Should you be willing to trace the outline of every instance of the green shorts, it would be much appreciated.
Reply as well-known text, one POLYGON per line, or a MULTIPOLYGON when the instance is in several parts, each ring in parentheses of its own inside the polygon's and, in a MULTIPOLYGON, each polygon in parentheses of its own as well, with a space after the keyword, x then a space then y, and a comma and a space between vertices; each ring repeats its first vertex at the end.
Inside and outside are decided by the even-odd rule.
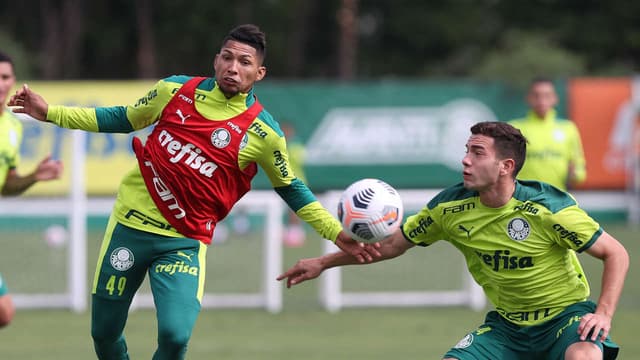
POLYGON ((105 299, 131 301, 145 277, 148 273, 152 292, 156 301, 164 301, 176 303, 196 302, 198 307, 203 294, 205 274, 205 264, 206 246, 199 241, 187 238, 173 238, 141 231, 122 225, 110 219, 100 253, 95 275, 92 293, 105 299))
MULTIPOLYGON (((584 301, 569 306, 560 314, 543 324, 523 327, 512 323, 506 320, 495 311, 491 311, 487 314, 484 324, 474 331, 468 334, 457 344, 445 354, 444 358, 450 357, 462 360, 517 360, 538 360, 542 359, 555 360, 562 360, 566 350, 570 345, 581 341, 577 330, 582 316, 587 313, 593 313, 597 305, 591 301, 584 301)), ((616 359, 619 347, 608 338, 604 342, 587 340, 594 343, 603 350, 603 360, 611 360, 616 359)))

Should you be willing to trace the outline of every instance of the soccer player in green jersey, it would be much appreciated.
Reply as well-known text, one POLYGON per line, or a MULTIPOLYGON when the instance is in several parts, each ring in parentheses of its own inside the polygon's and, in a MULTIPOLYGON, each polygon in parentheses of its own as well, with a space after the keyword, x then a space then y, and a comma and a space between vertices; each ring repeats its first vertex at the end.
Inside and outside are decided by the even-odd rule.
MULTIPOLYGON (((416 245, 426 247, 439 240, 448 241, 464 255, 469 271, 496 309, 487 314, 485 323, 467 335, 444 355, 445 359, 472 360, 555 359, 615 359, 618 346, 609 340, 611 323, 622 289, 629 263, 628 255, 624 247, 581 209, 569 194, 542 182, 515 180, 524 162, 526 150, 526 140, 519 130, 504 122, 485 122, 474 125, 466 145, 466 154, 463 159, 463 182, 445 189, 433 198, 421 211, 409 217, 400 229, 380 243, 382 256, 374 261, 397 257, 416 245), (573 262, 572 251, 585 252, 603 261, 602 291, 596 303, 589 300, 589 285, 579 262, 573 262)), ((288 287, 316 277, 325 269, 355 263, 348 255, 338 252, 311 259, 303 259, 277 278, 287 280, 288 287)))
POLYGON ((204 286, 206 245, 210 242, 216 222, 222 219, 242 194, 247 191, 258 164, 269 178, 275 190, 291 208, 323 237, 333 241, 358 262, 370 261, 379 254, 376 247, 358 244, 342 231, 341 224, 319 203, 306 185, 296 177, 289 164, 285 138, 278 124, 268 112, 262 108, 254 94, 254 84, 267 74, 263 63, 266 52, 265 34, 255 25, 241 25, 227 33, 213 62, 215 78, 173 76, 159 81, 146 95, 130 106, 87 108, 51 106, 25 85, 11 99, 10 104, 40 120, 52 122, 62 127, 98 132, 114 132, 127 133, 153 125, 154 129, 143 145, 135 138, 133 144, 139 163, 122 180, 101 248, 92 291, 92 335, 96 353, 100 359, 129 359, 123 333, 131 300, 148 272, 157 313, 158 329, 158 347, 152 359, 183 359, 198 314, 204 286))
POLYGON ((544 181, 563 190, 584 182, 586 178, 586 164, 580 135, 575 123, 569 120, 557 118, 555 109, 558 99, 553 83, 549 78, 539 77, 531 80, 526 99, 531 109, 525 118, 511 120, 510 123, 521 131, 528 141, 527 157, 524 165, 518 176, 519 179, 544 181))
MULTIPOLYGON (((2 196, 13 196, 21 194, 37 182, 58 179, 62 173, 62 163, 47 157, 41 161, 33 172, 24 176, 18 173, 17 168, 20 159, 19 155, 20 145, 22 138, 22 124, 5 105, 10 92, 15 83, 15 76, 13 60, 6 54, 0 52, 0 188, 2 196)), ((15 312, 13 302, 0 273, 0 327, 8 325, 11 321, 15 312)))

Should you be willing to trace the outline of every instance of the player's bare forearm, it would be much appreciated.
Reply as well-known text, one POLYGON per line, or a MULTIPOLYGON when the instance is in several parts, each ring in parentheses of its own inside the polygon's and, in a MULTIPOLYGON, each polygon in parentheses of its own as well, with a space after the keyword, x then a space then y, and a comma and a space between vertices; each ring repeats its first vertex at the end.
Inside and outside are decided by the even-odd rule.
POLYGON ((615 239, 605 232, 587 252, 603 261, 602 288, 595 313, 583 317, 578 331, 584 340, 591 331, 593 341, 601 333, 601 339, 605 339, 609 332, 611 325, 611 320, 615 312, 619 299, 621 295, 629 265, 629 257, 625 248, 615 239))
POLYGON ((51 156, 47 156, 40 162, 35 170, 31 174, 24 176, 20 176, 15 169, 10 170, 7 174, 4 186, 2 188, 2 195, 7 196, 13 196, 20 195, 37 182, 58 179, 62 175, 63 165, 61 161, 51 159, 51 156))
POLYGON ((368 256, 367 261, 365 261, 345 252, 346 251, 326 255, 320 258, 325 269, 338 266, 371 263, 377 262, 397 257, 413 246, 414 245, 405 240, 400 229, 398 229, 391 235, 378 243, 367 245, 372 248, 369 251, 375 252, 375 256, 368 256))
POLYGON ((305 281, 317 278, 324 270, 332 267, 359 263, 355 257, 343 252, 336 252, 319 257, 299 260, 295 265, 282 274, 277 277, 278 282, 279 281, 286 279, 287 288, 301 283, 305 281))
MULTIPOLYGON (((287 279, 287 287, 293 286, 308 280, 314 279, 320 275, 324 270, 335 267, 340 266, 360 264, 365 264, 363 261, 343 251, 324 255, 320 257, 299 260, 296 264, 284 273, 279 276, 277 280, 282 280, 287 279)), ((392 235, 381 242, 378 250, 381 256, 372 258, 370 262, 377 262, 396 257, 402 254, 413 245, 404 239, 402 233, 398 230, 392 235)))
POLYGON ((622 245, 618 244, 615 250, 608 254, 603 260, 602 290, 599 299, 597 312, 612 317, 614 313, 624 285, 624 282, 629 265, 629 258, 628 254, 622 245))

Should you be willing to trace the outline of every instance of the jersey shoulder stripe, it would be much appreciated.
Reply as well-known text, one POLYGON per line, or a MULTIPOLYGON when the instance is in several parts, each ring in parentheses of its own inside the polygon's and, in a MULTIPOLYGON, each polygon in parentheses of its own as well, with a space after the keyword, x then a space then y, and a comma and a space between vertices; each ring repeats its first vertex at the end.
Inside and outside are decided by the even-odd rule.
MULTIPOLYGON (((258 118, 265 124, 270 128, 280 137, 284 135, 283 131, 281 129, 279 124, 275 119, 267 110, 263 108, 263 110, 258 114, 258 118)), ((246 105, 250 106, 250 103, 246 105)))
MULTIPOLYGON (((180 84, 184 84, 195 76, 183 75, 173 75, 166 78, 162 79, 162 81, 167 82, 171 82, 180 84)), ((210 91, 214 88, 215 84, 215 78, 207 78, 200 83, 197 88, 201 90, 210 91)))
POLYGON ((431 210, 435 208, 439 205, 443 203, 455 201, 459 201, 467 199, 479 195, 476 191, 469 190, 463 187, 463 183, 459 183, 445 189, 432 198, 429 202, 427 206, 431 210))
POLYGON ((556 213, 568 207, 577 205, 576 200, 569 194, 549 184, 543 182, 526 180, 518 180, 516 184, 516 189, 514 193, 514 198, 523 202, 527 201, 531 201, 541 205, 548 209, 552 213, 556 213))

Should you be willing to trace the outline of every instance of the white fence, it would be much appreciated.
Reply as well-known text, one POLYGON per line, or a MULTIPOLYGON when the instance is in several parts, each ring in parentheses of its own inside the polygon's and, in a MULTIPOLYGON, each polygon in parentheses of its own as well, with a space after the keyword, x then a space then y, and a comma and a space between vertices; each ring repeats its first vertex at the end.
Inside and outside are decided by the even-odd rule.
MULTIPOLYGON (((66 288, 54 293, 12 293, 18 308, 69 308, 77 312, 86 311, 88 298, 87 279, 87 218, 92 215, 106 215, 110 213, 114 199, 87 199, 84 189, 84 151, 75 151, 71 165, 73 172, 70 191, 68 198, 46 199, 24 198, 3 198, 0 208, 0 217, 14 216, 35 217, 63 216, 67 218, 70 236, 67 259, 66 288)), ((237 205, 264 216, 262 265, 260 289, 256 293, 242 294, 204 294, 203 307, 232 307, 236 308, 253 307, 264 308, 272 313, 282 310, 282 284, 274 280, 282 270, 282 244, 284 204, 274 191, 250 191, 237 205)), ((336 311, 344 307, 355 306, 416 306, 439 305, 466 305, 477 310, 485 306, 485 298, 478 286, 471 279, 462 265, 459 272, 464 278, 462 289, 449 291, 371 292, 361 292, 355 293, 342 291, 341 269, 331 269, 321 277, 320 301, 328 311, 336 311)), ((582 207, 588 210, 609 211, 627 211, 638 206, 637 198, 624 192, 575 192, 574 194, 582 207)), ((406 209, 418 210, 438 191, 433 189, 400 190, 406 209)), ((328 192, 320 199, 330 211, 336 209, 340 192, 328 192)), ((135 299, 134 306, 151 307, 153 303, 150 294, 142 294, 135 299)), ((74 149, 84 149, 84 133, 75 131, 73 137, 74 149)), ((325 251, 332 251, 336 249, 330 242, 326 242, 325 251)))

